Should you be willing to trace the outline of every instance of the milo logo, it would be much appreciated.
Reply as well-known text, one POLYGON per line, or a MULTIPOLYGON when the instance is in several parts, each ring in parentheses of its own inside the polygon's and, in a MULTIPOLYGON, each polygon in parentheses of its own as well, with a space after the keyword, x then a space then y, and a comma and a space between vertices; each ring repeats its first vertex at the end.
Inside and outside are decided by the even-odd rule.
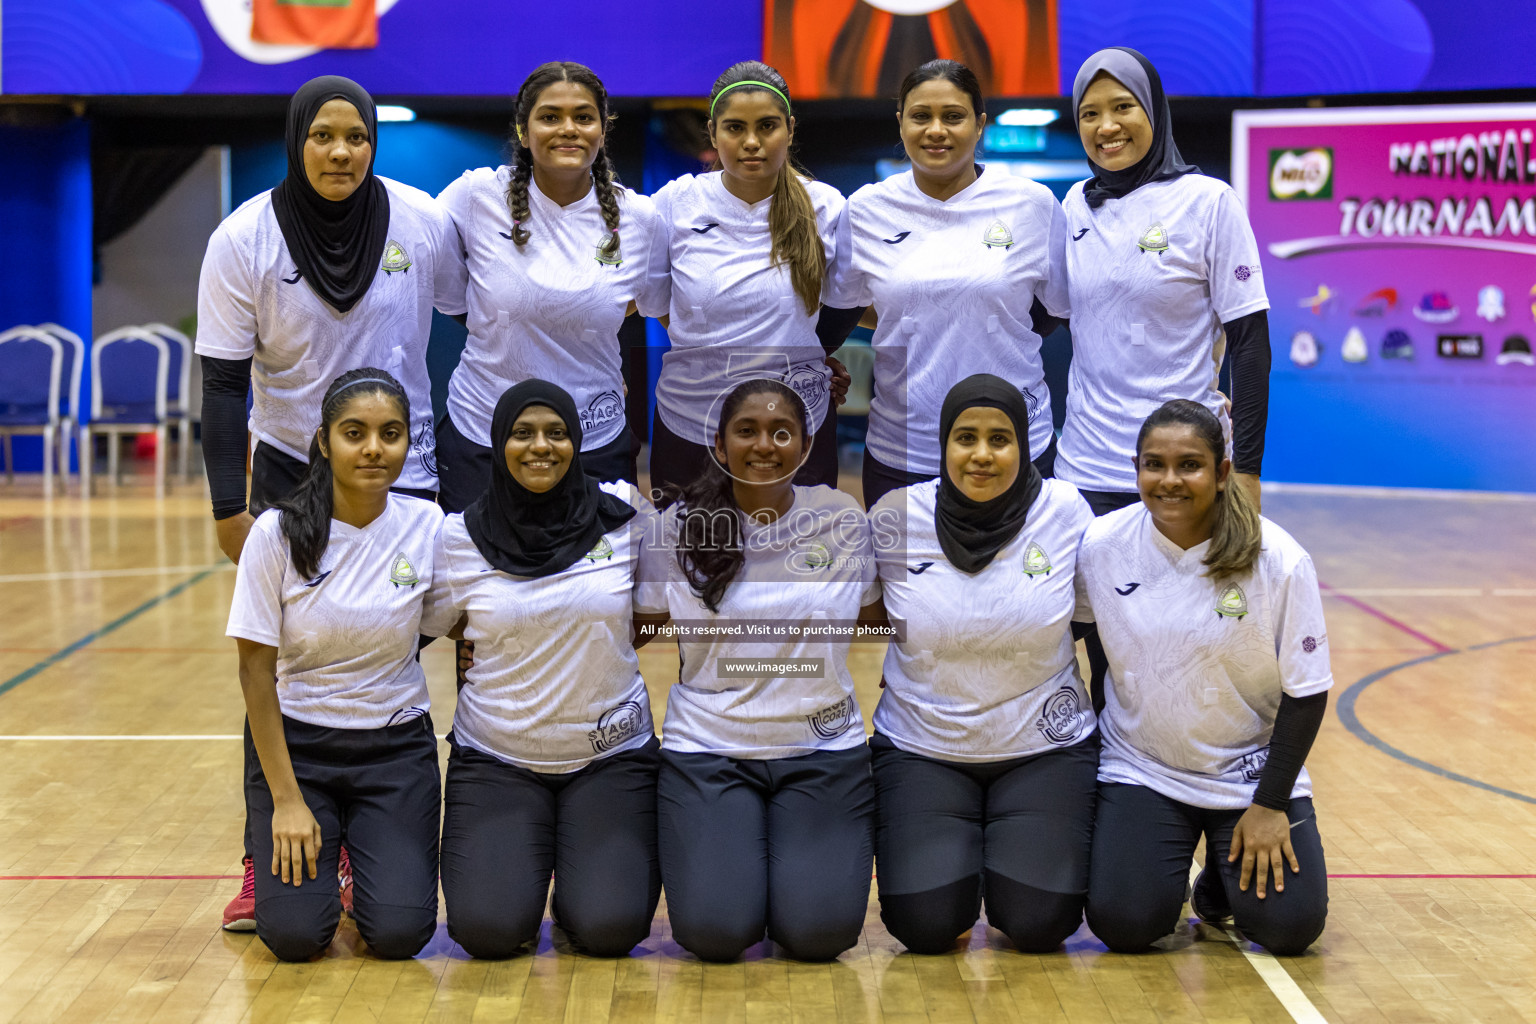
POLYGON ((1269 192, 1272 199, 1280 200, 1307 199, 1326 199, 1332 197, 1333 150, 1329 148, 1316 148, 1307 150, 1281 149, 1269 150, 1269 192))

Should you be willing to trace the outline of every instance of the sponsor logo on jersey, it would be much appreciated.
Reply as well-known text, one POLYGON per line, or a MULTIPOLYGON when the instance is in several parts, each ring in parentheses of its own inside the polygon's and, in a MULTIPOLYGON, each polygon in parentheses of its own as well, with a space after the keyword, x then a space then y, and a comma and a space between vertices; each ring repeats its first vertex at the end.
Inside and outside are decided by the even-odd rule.
POLYGON ((808 406, 818 402, 828 391, 828 380, 820 366, 802 366, 794 368, 785 381, 791 389, 795 391, 808 406))
POLYGON ((1265 747, 1242 756, 1239 763, 1245 781, 1255 783, 1259 781, 1268 758, 1269 748, 1265 747))
POLYGON ((1130 582, 1123 588, 1114 588, 1116 593, 1122 596, 1128 596, 1141 586, 1141 582, 1130 582))
POLYGON ((1354 310, 1354 315, 1362 317, 1380 317, 1391 311, 1395 310, 1398 304, 1398 291, 1394 288, 1389 287, 1379 289, 1365 296, 1360 306, 1354 310))
POLYGON ((886 244, 898 244, 905 240, 912 233, 909 231, 903 231, 890 238, 881 240, 886 244))
POLYGON ((612 422, 624 415, 624 402, 620 391, 609 390, 601 393, 592 399, 585 410, 581 412, 580 418, 583 431, 587 432, 612 422))
POLYGON ((390 239, 385 246, 381 267, 386 273, 397 273, 407 271, 413 265, 405 248, 395 240, 390 239))
POLYGON ((389 581, 396 587, 403 586, 412 587, 420 582, 418 575, 406 556, 402 553, 397 553, 392 562, 389 577, 389 581))
POLYGON ((1437 336, 1437 353, 1442 358, 1467 359, 1475 359, 1479 360, 1483 358, 1483 338, 1481 334, 1442 334, 1437 336))
POLYGON ((304 585, 307 588, 313 588, 318 586, 331 574, 333 570, 328 570, 321 573, 304 585))
POLYGON ((1215 610, 1219 617, 1242 619, 1248 612, 1248 604, 1245 593, 1239 585, 1234 583, 1228 585, 1221 593, 1215 605, 1215 610))
POLYGON ((1138 247, 1145 252, 1165 252, 1169 247, 1169 241, 1167 231, 1159 221, 1148 227, 1137 242, 1138 247))
POLYGON ((1082 228, 1075 233, 1072 237, 1073 241, 1081 240, 1090 230, 1089 228, 1082 228))
POLYGON ((1315 653, 1319 647, 1326 643, 1326 633, 1316 637, 1308 635, 1304 637, 1301 642, 1302 649, 1306 653, 1315 653))
POLYGON ((1256 264, 1254 265, 1240 265, 1234 268, 1234 275, 1237 280, 1241 282, 1245 282, 1251 279, 1252 277, 1261 273, 1261 267, 1256 264))
POLYGON ((917 567, 908 566, 907 571, 914 575, 920 575, 936 563, 932 561, 925 561, 918 563, 917 567))
POLYGON ((1326 199, 1332 197, 1333 150, 1329 148, 1315 148, 1307 150, 1287 149, 1273 149, 1269 151, 1269 190, 1271 198, 1282 201, 1295 200, 1326 199))
POLYGON ((590 563, 612 559, 614 551, 607 537, 600 537, 596 545, 583 557, 590 563))
POLYGON ((840 701, 813 714, 806 716, 812 731, 820 738, 829 740, 837 738, 847 729, 853 712, 852 698, 846 697, 840 701))
POLYGON ((617 267, 623 263, 623 257, 619 238, 617 233, 606 235, 596 243, 595 252, 595 259, 600 265, 617 267), (604 249, 611 241, 612 245, 611 251, 604 249))
POLYGON ((719 222, 710 222, 702 226, 690 228, 690 230, 701 235, 706 234, 713 229, 719 226, 719 222))
POLYGON ((399 709, 391 715, 385 726, 394 726, 426 716, 428 713, 427 709, 417 706, 412 706, 399 709))
POLYGON ((1084 718, 1081 699, 1073 686, 1064 686, 1048 698, 1042 710, 1042 714, 1035 724, 1050 742, 1060 744, 1069 742, 1076 736, 1084 718))
POLYGON ((599 718, 595 729, 589 731, 588 736, 595 753, 600 754, 617 747, 637 735, 644 726, 645 716, 644 709, 637 701, 625 701, 604 712, 599 718))
POLYGON ((987 247, 1008 249, 1015 243, 1010 228, 999 219, 994 219, 985 231, 982 240, 987 247))
POLYGON ((292 285, 298 283, 302 277, 302 271, 295 269, 291 278, 280 278, 284 283, 292 285))
POLYGON ((1052 568, 1050 557, 1037 543, 1031 541, 1025 549, 1023 561, 1023 573, 1032 577, 1049 574, 1052 568))
POLYGON ((412 451, 425 472, 429 475, 434 477, 438 476, 435 458, 435 449, 436 445, 433 425, 429 419, 413 439, 412 451))

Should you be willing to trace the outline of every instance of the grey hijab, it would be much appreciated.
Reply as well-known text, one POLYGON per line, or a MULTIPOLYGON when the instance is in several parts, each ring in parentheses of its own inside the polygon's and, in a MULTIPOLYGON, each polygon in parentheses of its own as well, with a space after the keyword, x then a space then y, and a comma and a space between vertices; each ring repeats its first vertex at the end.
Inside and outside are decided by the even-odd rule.
POLYGON ((1087 59, 1077 73, 1073 88, 1073 117, 1077 116, 1085 92, 1096 76, 1102 72, 1124 85, 1138 101, 1146 113, 1153 131, 1153 141, 1144 157, 1130 167, 1116 172, 1094 165, 1095 175, 1085 183, 1084 196, 1090 208, 1097 208, 1110 199, 1122 197, 1151 182, 1169 180, 1190 173, 1199 173, 1199 168, 1184 162, 1173 138, 1170 109, 1158 72, 1142 54, 1128 47, 1110 47, 1096 52, 1087 59))

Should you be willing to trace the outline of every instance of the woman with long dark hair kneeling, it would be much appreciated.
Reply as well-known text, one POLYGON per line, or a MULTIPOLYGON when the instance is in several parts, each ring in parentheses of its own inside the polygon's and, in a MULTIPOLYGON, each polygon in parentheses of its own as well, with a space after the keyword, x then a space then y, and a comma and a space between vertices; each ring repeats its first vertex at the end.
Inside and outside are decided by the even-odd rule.
POLYGON ((795 391, 777 380, 750 380, 724 396, 711 464, 662 517, 661 542, 643 569, 638 601, 642 612, 669 614, 679 633, 682 674, 670 691, 658 785, 659 848, 671 928, 678 944, 706 961, 731 961, 768 935, 790 959, 831 960, 852 946, 862 929, 871 878, 873 793, 864 729, 846 662, 850 637, 829 638, 827 629, 852 622, 879 597, 867 519, 850 496, 822 485, 803 487, 792 482, 812 448, 806 406, 795 391))
POLYGON ((255 918, 257 934, 280 960, 304 961, 326 950, 336 929, 343 905, 335 882, 341 842, 350 850, 354 888, 352 916, 373 953, 388 959, 413 957, 425 946, 436 928, 440 784, 425 676, 417 656, 418 630, 442 514, 434 503, 390 492, 411 450, 409 401, 400 383, 384 370, 365 368, 343 373, 326 390, 305 473, 293 494, 257 518, 243 547, 227 633, 237 639, 248 724, 245 792, 255 856, 255 918))
POLYGON ((1078 570, 1109 662, 1087 917, 1091 929, 1114 952, 1139 952, 1176 929, 1195 846, 1205 836, 1208 868, 1196 881, 1190 903, 1198 916, 1214 924, 1232 918, 1245 936, 1277 955, 1302 954, 1323 930, 1327 907, 1327 876, 1309 779, 1303 765, 1325 713, 1332 677, 1317 577, 1310 556, 1287 532, 1260 516, 1231 468, 1218 418, 1200 403, 1177 399, 1161 406, 1143 424, 1136 441, 1136 474, 1142 502, 1095 519, 1084 536, 1078 570))

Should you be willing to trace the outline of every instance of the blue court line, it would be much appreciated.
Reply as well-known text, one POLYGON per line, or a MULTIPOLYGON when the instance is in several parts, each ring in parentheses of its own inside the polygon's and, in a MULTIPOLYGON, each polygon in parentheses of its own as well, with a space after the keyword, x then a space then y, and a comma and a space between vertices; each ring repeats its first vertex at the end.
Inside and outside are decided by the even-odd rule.
POLYGON ((0 696, 24 683, 102 637, 114 631, 150 609, 176 596, 212 574, 213 570, 204 570, 63 648, 18 674, 0 684, 0 696))
POLYGON ((1336 712, 1347 729, 1360 740, 1391 757, 1437 776, 1530 804, 1536 805, 1536 797, 1501 788, 1438 766, 1413 756, 1383 741, 1362 724, 1356 712, 1356 703, 1366 688, 1386 677, 1401 670, 1459 654, 1482 650, 1512 643, 1536 641, 1536 636, 1524 636, 1500 640, 1429 654, 1373 672, 1351 685, 1339 699, 1336 705, 1336 712))

